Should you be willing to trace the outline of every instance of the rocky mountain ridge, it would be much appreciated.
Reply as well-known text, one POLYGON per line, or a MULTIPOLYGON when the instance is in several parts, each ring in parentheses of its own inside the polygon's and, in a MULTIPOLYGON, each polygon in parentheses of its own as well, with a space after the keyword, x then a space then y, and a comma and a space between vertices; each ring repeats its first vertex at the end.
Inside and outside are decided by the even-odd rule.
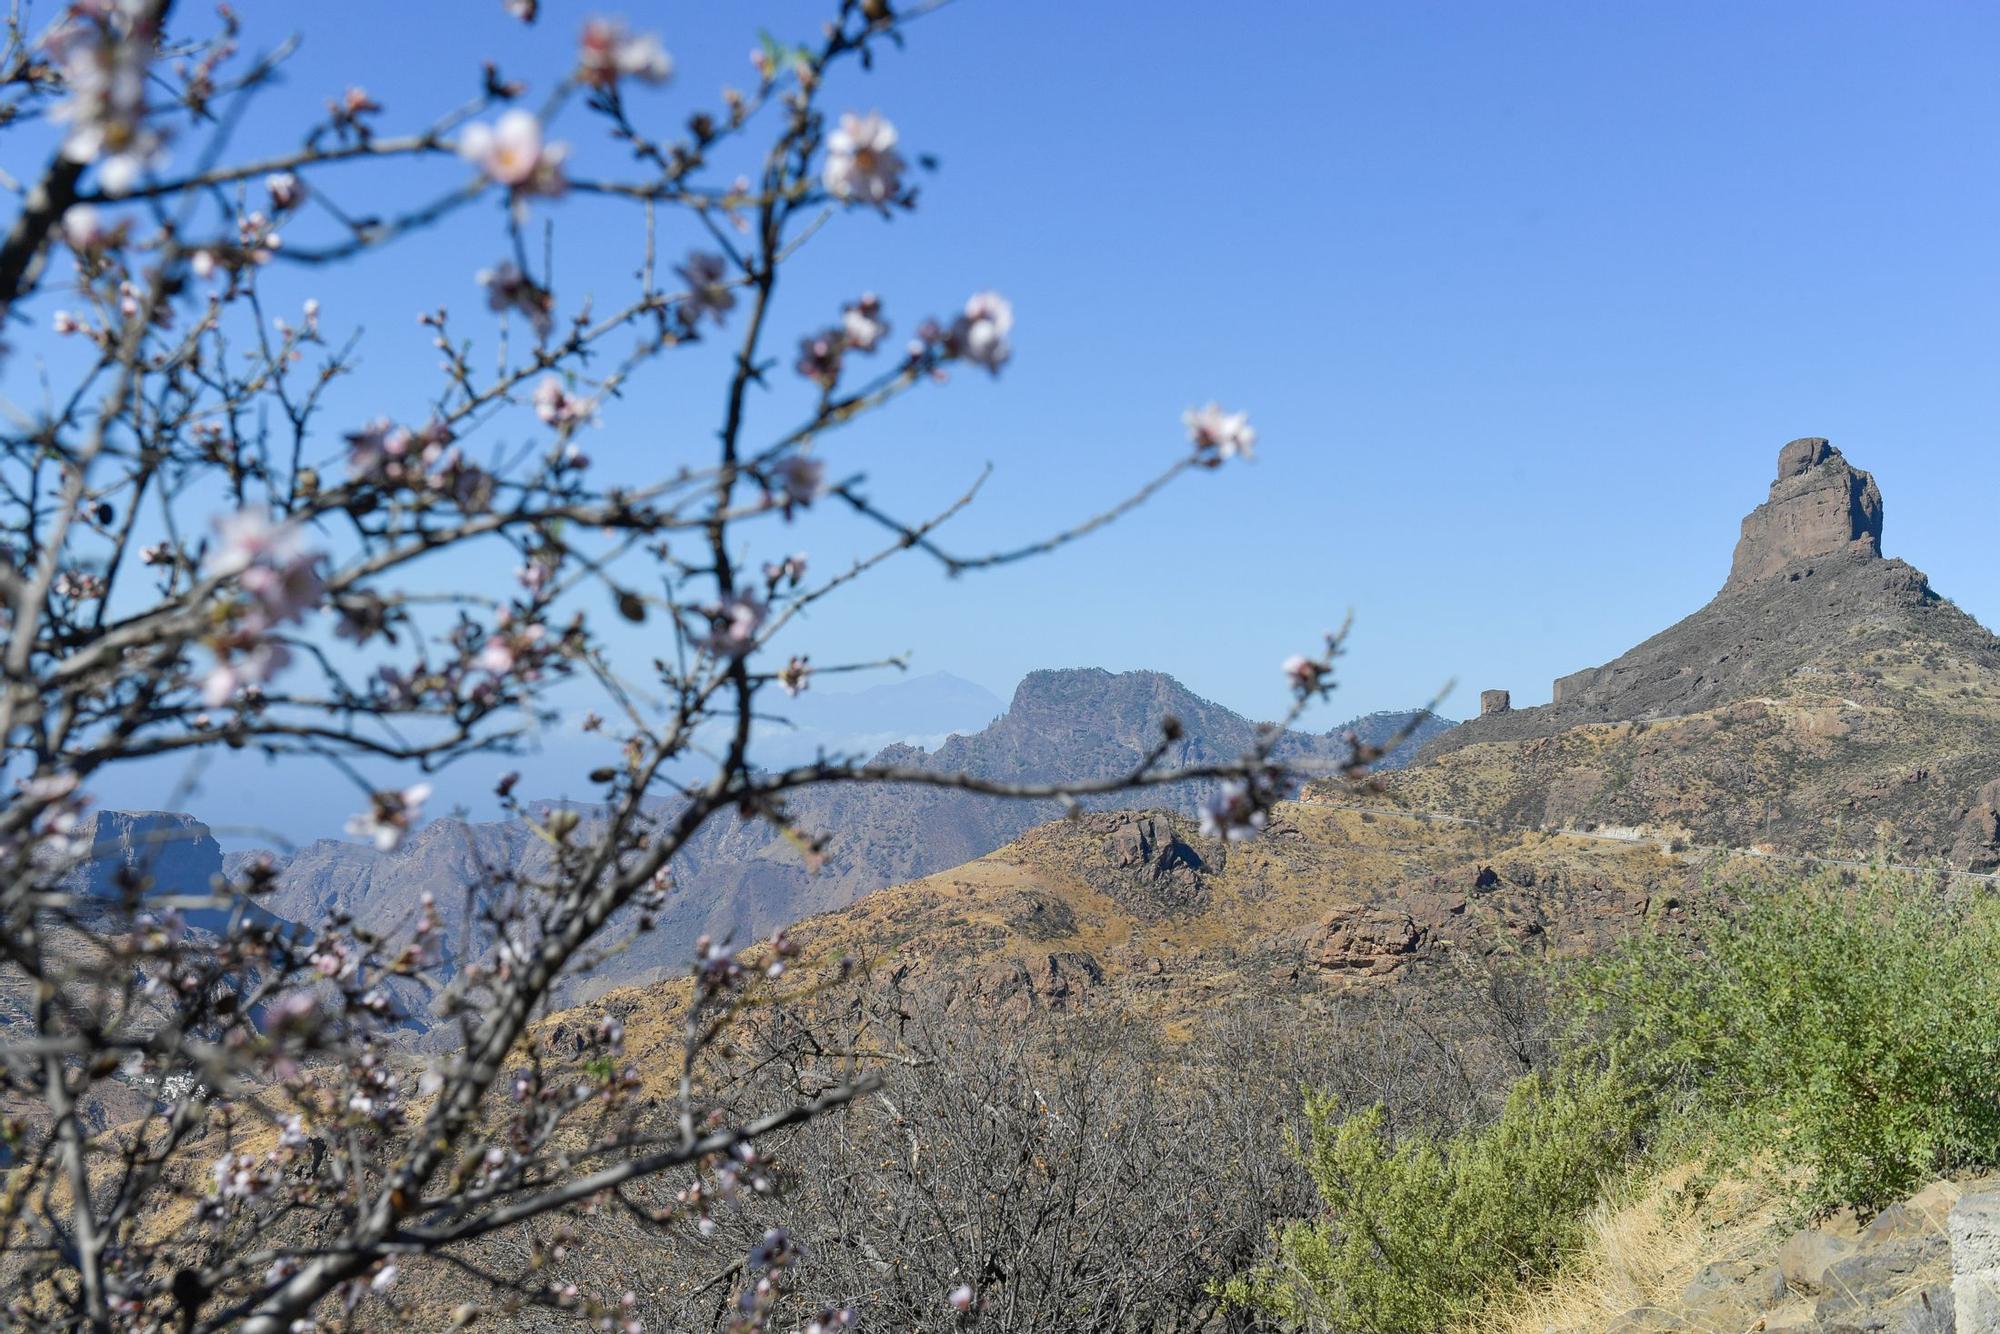
MULTIPOLYGON (((841 907, 868 893, 978 858, 1064 811, 1058 802, 1015 802, 935 788, 838 785, 798 793, 789 806, 798 827, 829 834, 822 868, 810 874, 796 849, 767 824, 722 817, 706 826, 676 862, 675 890, 654 931, 635 938, 585 985, 585 991, 683 969, 698 935, 749 940, 810 914, 841 907)), ((1164 717, 1178 717, 1183 734, 1169 762, 1189 764, 1235 757, 1251 746, 1259 725, 1201 698, 1162 673, 1072 669, 1031 672, 1000 717, 976 733, 952 736, 934 750, 895 744, 875 757, 881 761, 1027 783, 1081 782, 1127 772, 1154 743, 1164 717)), ((344 840, 319 839, 277 858, 275 890, 258 901, 263 909, 307 927, 343 915, 391 937, 414 922, 422 893, 433 892, 451 925, 448 948, 462 951, 466 913, 509 873, 535 873, 549 864, 549 847, 526 823, 439 819, 424 823, 392 854, 344 840)), ((107 891, 119 868, 144 873, 154 889, 199 887, 261 854, 220 852, 206 827, 190 816, 104 814, 105 856, 84 873, 107 891)), ((1345 761, 1349 731, 1365 744, 1385 745, 1407 729, 1409 737, 1381 762, 1391 768, 1451 724, 1435 716, 1388 712, 1368 715, 1319 735, 1290 733, 1279 743, 1278 755, 1309 770, 1345 761)), ((1190 784, 1145 793, 1148 804, 1192 814, 1212 785, 1190 784)), ((1086 802, 1095 809, 1121 804, 1115 797, 1086 802)))
POLYGON ((1821 440, 1786 445, 1770 498, 1746 519, 1729 580, 1710 604, 1609 664, 1571 677, 1556 703, 1515 711, 1496 699, 1485 715, 1430 740, 1414 764, 1386 774, 1368 795, 1328 782, 1275 809, 1265 835, 1245 845, 1199 839, 1188 820, 1169 814, 1107 812, 1033 829, 995 852, 808 920, 793 935, 836 957, 879 958, 903 982, 920 979, 965 1003, 1017 1015, 1098 1005, 1186 1026, 1228 994, 1277 991, 1298 1004, 1351 987, 1419 982, 1439 969, 1496 955, 1589 952, 1644 924, 1673 920, 1709 871, 1730 867, 1708 848, 1812 852, 1890 845, 1899 855, 1984 872, 2000 860, 2000 641, 1935 592, 1921 572, 1881 554, 1880 488, 1821 440))
POLYGON ((1988 870, 2000 860, 2000 713, 2000 640, 1933 589, 1923 572, 1881 553, 1884 502, 1875 480, 1816 437, 1785 445, 1769 499, 1746 517, 1727 582, 1710 603, 1609 663, 1561 677, 1547 706, 1492 711, 1431 743, 1395 786, 1405 799, 1435 809, 1538 827, 1632 826, 1716 844, 1810 851, 1870 846, 1884 835, 1907 857, 1945 856, 1961 869, 1988 870))

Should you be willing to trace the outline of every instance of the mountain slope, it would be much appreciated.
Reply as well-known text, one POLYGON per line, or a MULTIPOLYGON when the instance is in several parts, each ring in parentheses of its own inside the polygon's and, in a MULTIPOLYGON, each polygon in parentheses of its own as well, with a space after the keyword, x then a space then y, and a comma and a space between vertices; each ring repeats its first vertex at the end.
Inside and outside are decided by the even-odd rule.
MULTIPOLYGON (((767 824, 726 818, 710 822, 675 862, 675 890, 653 931, 630 942, 581 992, 685 966, 698 935, 749 940, 810 914, 844 906, 865 894, 983 856, 1028 829, 1064 813, 1059 802, 1015 802, 944 789, 843 784, 802 791, 790 801, 789 814, 798 828, 827 836, 824 865, 810 874, 796 848, 767 824)), ((1161 673, 1079 669, 1034 672, 1022 681, 1005 713, 977 733, 952 736, 932 752, 903 744, 886 748, 877 759, 1022 783, 1083 782, 1127 773, 1153 745, 1167 716, 1179 718, 1184 732, 1168 762, 1196 763, 1240 756, 1254 741, 1259 725, 1199 697, 1161 673)), ((269 908, 308 925, 343 912, 385 931, 414 916, 420 895, 428 889, 454 924, 464 918, 465 888, 488 885, 499 868, 533 872, 546 864, 547 847, 522 824, 434 820, 391 855, 336 840, 315 841, 283 862, 269 908)), ((1413 714, 1374 714, 1322 735, 1287 734, 1277 754, 1304 767, 1330 767, 1346 759, 1349 728, 1365 741, 1384 743, 1413 719, 1413 714)), ((1144 804, 1192 813, 1209 786, 1192 784, 1147 792, 1144 804)), ((1412 740, 1383 762, 1393 765, 1450 723, 1426 715, 1415 719, 1412 740)), ((1124 803, 1113 797, 1089 803, 1100 808, 1124 803)))
POLYGON ((1908 856, 1949 856, 1960 868, 1989 869, 2000 860, 1994 780, 2000 777, 2000 640, 1932 589, 1922 572, 1880 554, 1883 504, 1874 480, 1820 439, 1787 444, 1768 500, 1746 518, 1726 585, 1708 605, 1608 664, 1562 677, 1548 706, 1489 714, 1433 741, 1393 786, 1403 799, 1428 808, 1530 827, 1631 826, 1727 846, 1763 845, 1801 851, 1871 845, 1884 833, 1908 856))

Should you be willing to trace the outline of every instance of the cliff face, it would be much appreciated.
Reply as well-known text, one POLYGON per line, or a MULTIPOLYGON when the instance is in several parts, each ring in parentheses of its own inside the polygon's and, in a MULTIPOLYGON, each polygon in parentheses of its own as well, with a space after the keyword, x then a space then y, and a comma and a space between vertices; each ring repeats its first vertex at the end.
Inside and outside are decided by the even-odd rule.
POLYGON ((1778 472, 1768 500, 1745 518, 1727 586, 1735 587, 1776 576, 1799 562, 1839 554, 1879 556, 1883 522, 1883 499, 1870 473, 1854 469, 1825 439, 1807 438, 1789 442, 1780 453, 1778 472))
POLYGON ((1398 786, 1441 807, 1536 824, 1640 826, 1736 846, 1762 843, 1808 850, 1870 844, 1883 829, 1910 855, 1955 856, 1959 866, 2000 860, 1991 828, 1980 829, 1981 788, 2000 774, 2000 640, 1933 590, 1923 572, 1881 554, 1883 501, 1875 481, 1821 439, 1804 439, 1784 446, 1768 499, 1745 518, 1728 582, 1709 604, 1611 662, 1560 678, 1550 705, 1488 714, 1435 740, 1398 786))
POLYGON ((68 874, 65 889, 99 898, 116 898, 128 892, 206 894, 223 870, 223 854, 207 826, 189 815, 169 812, 130 812, 113 810, 92 812, 80 822, 76 838, 90 847, 89 859, 68 874))

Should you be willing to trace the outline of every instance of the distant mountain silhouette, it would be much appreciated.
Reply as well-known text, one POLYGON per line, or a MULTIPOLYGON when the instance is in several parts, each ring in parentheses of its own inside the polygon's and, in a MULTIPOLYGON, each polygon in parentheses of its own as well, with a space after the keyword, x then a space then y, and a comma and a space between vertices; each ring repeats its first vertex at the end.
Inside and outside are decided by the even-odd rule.
MULTIPOLYGON (((1064 811, 1056 802, 1017 802, 931 787, 846 784, 802 791, 789 804, 798 827, 828 836, 824 866, 809 874, 797 849, 766 823, 723 817, 712 820, 675 861, 673 894, 655 929, 598 967, 590 989, 684 967, 698 935, 747 940, 813 913, 843 906, 872 891, 977 858, 1064 811)), ((1166 715, 1178 717, 1184 731, 1169 762, 1192 763, 1236 757, 1254 741, 1257 724, 1195 695, 1164 674, 1077 669, 1034 672, 1022 681, 1005 713, 971 735, 954 735, 932 750, 899 744, 880 751, 880 760, 1026 783, 1084 782, 1128 772, 1154 743, 1166 715)), ((436 820, 422 826, 393 854, 350 842, 318 840, 281 859, 276 891, 264 901, 273 912, 309 926, 343 913, 378 931, 394 931, 412 920, 422 892, 431 891, 453 923, 462 920, 468 885, 476 896, 500 871, 535 870, 546 864, 547 846, 523 823, 436 820)), ((1433 715, 1372 714, 1320 735, 1290 733, 1278 744, 1279 757, 1302 766, 1329 766, 1347 758, 1346 731, 1380 745, 1416 717, 1412 740, 1383 762, 1393 766, 1452 724, 1433 715)), ((1210 785, 1188 784, 1086 803, 1096 809, 1132 805, 1193 812, 1210 785)), ((967 698, 956 682, 944 693, 967 698)))

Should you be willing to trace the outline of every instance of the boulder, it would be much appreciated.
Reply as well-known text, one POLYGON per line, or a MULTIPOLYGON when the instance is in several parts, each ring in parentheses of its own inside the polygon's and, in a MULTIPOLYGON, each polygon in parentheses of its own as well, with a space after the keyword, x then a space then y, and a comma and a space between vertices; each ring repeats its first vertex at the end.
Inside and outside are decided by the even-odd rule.
POLYGON ((2000 1330, 2000 1188, 1988 1188, 1964 1192, 1950 1211, 1947 1224, 1952 1254, 1952 1289, 1959 1331, 2000 1330))
POLYGON ((1808 1229, 1796 1233, 1784 1243, 1778 1254, 1779 1266, 1787 1283, 1801 1292, 1810 1294, 1822 1291, 1827 1268, 1852 1255, 1857 1245, 1851 1240, 1816 1229, 1808 1229))

